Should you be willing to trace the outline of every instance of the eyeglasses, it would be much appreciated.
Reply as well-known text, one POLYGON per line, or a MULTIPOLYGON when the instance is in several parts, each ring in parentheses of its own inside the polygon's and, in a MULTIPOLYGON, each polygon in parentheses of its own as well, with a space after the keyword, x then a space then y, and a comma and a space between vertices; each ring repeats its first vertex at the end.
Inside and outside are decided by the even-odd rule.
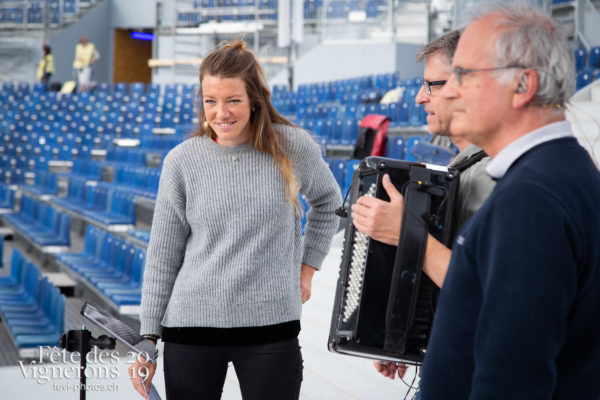
POLYGON ((475 72, 494 71, 499 70, 519 68, 520 69, 526 69, 527 67, 520 65, 511 65, 507 66, 501 67, 496 67, 476 69, 465 69, 458 67, 453 68, 452 72, 456 78, 458 85, 461 86, 462 84, 462 80, 463 76, 475 72))
POLYGON ((431 87, 434 86, 442 86, 448 81, 446 80, 431 81, 423 80, 423 84, 428 95, 431 95, 432 93, 431 87))

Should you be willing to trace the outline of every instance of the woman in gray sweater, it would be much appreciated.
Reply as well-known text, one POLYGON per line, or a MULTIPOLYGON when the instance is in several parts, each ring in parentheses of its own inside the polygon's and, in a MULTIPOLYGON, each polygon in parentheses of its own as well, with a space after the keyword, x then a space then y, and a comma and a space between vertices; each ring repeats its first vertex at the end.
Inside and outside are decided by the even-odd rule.
MULTIPOLYGON (((261 67, 242 41, 235 40, 218 48, 205 57, 200 69, 200 129, 190 138, 170 151, 164 161, 156 203, 145 269, 141 311, 141 332, 148 340, 164 340, 164 366, 167 397, 180 400, 189 398, 220 399, 229 361, 233 363, 244 399, 298 399, 302 377, 302 359, 298 342, 302 304, 310 298, 312 274, 321 267, 338 224, 333 210, 341 203, 339 188, 322 156, 322 151, 307 132, 292 125, 273 108, 261 67), (310 207, 303 238, 300 218, 302 211, 297 194, 304 195, 310 207)), ((143 383, 148 388, 156 365, 145 364, 150 376, 143 383)), ((143 394, 142 379, 134 378, 136 389, 143 394)))

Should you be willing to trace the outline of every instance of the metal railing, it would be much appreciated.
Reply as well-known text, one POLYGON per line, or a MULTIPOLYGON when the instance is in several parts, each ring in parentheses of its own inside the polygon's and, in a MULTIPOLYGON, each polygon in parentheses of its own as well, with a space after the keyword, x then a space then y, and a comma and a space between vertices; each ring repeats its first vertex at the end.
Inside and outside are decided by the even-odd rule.
POLYGON ((577 40, 589 50, 592 47, 600 45, 600 14, 593 3, 589 0, 577 0, 575 7, 576 18, 575 19, 575 29, 577 40))
POLYGON ((4 1, 0 0, 0 32, 4 31, 23 30, 32 30, 34 31, 60 28, 77 20, 83 12, 99 0, 22 0, 4 1))

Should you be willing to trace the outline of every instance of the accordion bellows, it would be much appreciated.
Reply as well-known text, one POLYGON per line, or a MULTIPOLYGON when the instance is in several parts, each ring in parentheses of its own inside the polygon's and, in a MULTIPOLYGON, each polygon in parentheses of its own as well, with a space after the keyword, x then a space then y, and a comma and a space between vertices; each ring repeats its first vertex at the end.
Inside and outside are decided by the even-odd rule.
POLYGON ((333 310, 328 346, 334 352, 380 360, 399 361, 418 364, 423 361, 433 321, 438 289, 422 271, 422 265, 428 232, 447 246, 450 241, 453 202, 458 189, 459 173, 448 168, 379 157, 366 157, 355 172, 351 189, 350 206, 362 195, 373 196, 388 201, 388 197, 380 181, 384 174, 389 174, 392 182, 405 198, 403 222, 398 246, 391 246, 377 241, 355 229, 349 215, 347 219, 344 247, 333 310))

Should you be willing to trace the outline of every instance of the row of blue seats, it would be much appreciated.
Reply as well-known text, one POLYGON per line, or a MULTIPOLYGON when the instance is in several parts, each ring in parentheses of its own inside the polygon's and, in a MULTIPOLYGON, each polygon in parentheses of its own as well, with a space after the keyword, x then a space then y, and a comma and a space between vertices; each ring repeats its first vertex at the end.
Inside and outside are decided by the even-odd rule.
MULTIPOLYGON (((33 147, 49 145, 61 145, 66 144, 72 146, 96 146, 102 144, 110 144, 113 138, 109 135, 105 136, 100 136, 89 133, 81 135, 76 133, 68 132, 65 125, 46 125, 40 126, 25 133, 14 132, 6 133, 2 136, 2 140, 7 146, 11 146, 17 152, 20 146, 22 151, 28 145, 33 147)), ((14 153, 9 153, 10 147, 2 150, 3 154, 16 154, 14 153)))
POLYGON ((296 117, 299 119, 307 118, 312 119, 320 118, 325 119, 348 119, 346 118, 360 119, 369 114, 382 114, 387 115, 392 119, 408 121, 410 116, 414 114, 420 114, 424 107, 416 105, 414 100, 416 93, 411 93, 413 96, 411 101, 403 101, 387 103, 386 104, 375 102, 367 104, 355 105, 345 105, 341 103, 323 103, 315 105, 298 106, 296 117))
POLYGON ((46 133, 31 132, 19 133, 17 130, 4 134, 0 146, 0 154, 12 156, 30 155, 37 156, 45 156, 53 159, 56 152, 66 151, 68 154, 72 149, 93 148, 107 148, 112 144, 115 137, 108 134, 89 134, 79 135, 71 133, 64 133, 51 131, 46 133))
POLYGON ((9 213, 3 215, 4 220, 9 223, 24 235, 39 246, 70 246, 70 217, 68 214, 59 212, 54 208, 36 200, 28 196, 23 196, 21 200, 21 208, 19 212, 9 213))
MULTIPOLYGON (((386 157, 403 160, 417 162, 422 162, 440 165, 447 165, 456 154, 455 150, 444 148, 430 143, 428 137, 413 136, 407 138, 403 136, 394 136, 388 138, 386 149, 386 157)), ((329 166, 343 194, 349 188, 352 180, 352 176, 359 163, 359 160, 353 159, 349 160, 345 159, 327 159, 329 166)))
MULTIPOLYGON (((36 160, 42 157, 48 160, 68 160, 78 158, 89 158, 94 149, 102 149, 107 151, 109 160, 137 162, 144 162, 144 154, 138 154, 134 157, 123 154, 127 151, 114 140, 124 137, 106 133, 98 134, 87 133, 82 135, 50 131, 45 133, 31 132, 21 133, 16 129, 11 132, 4 134, 0 139, 0 167, 11 166, 15 168, 27 168, 32 159, 36 160)), ((159 153, 165 150, 169 150, 183 141, 185 137, 191 134, 197 129, 195 125, 180 125, 177 129, 172 130, 173 134, 154 134, 151 129, 148 134, 136 137, 128 137, 139 139, 139 147, 130 147, 135 154, 148 150, 159 153)), ((131 144, 136 145, 135 141, 131 144)))
POLYGON ((13 2, 4 1, 10 3, 10 7, 3 6, 0 13, 0 26, 5 25, 8 27, 14 25, 30 24, 35 27, 44 24, 45 21, 50 24, 61 24, 65 21, 65 17, 73 17, 78 14, 77 2, 82 3, 89 3, 89 0, 54 0, 47 2, 38 0, 33 1, 19 2, 11 1, 13 2))
MULTIPOLYGON (((47 171, 49 161, 53 160, 68 161, 75 160, 90 161, 92 158, 93 149, 83 145, 80 149, 66 145, 58 147, 54 147, 47 145, 41 149, 37 148, 19 152, 22 155, 16 156, 4 155, 0 156, 0 168, 21 169, 35 171, 47 171)), ((146 165, 146 156, 150 149, 144 148, 126 148, 110 145, 106 151, 105 160, 105 165, 126 164, 146 165)), ((163 156, 172 147, 164 147, 163 149, 157 150, 150 151, 163 156)), ((47 186, 36 181, 36 185, 43 186, 47 186)), ((55 183, 49 182, 48 183, 54 185, 50 187, 52 191, 55 183)), ((12 152, 9 148, 7 152, 12 152)))
POLYGON ((106 143, 111 143, 114 137, 137 137, 141 138, 152 137, 156 128, 169 128, 180 132, 191 133, 197 129, 197 125, 193 118, 190 120, 180 120, 174 117, 163 121, 161 116, 158 121, 155 117, 154 122, 146 123, 142 123, 132 122, 122 123, 110 121, 100 122, 91 121, 78 123, 73 120, 69 123, 56 121, 52 122, 46 122, 38 121, 34 123, 27 123, 23 121, 11 122, 4 120, 0 122, 0 133, 12 133, 21 134, 44 133, 48 134, 52 133, 60 135, 72 133, 77 134, 81 137, 92 135, 92 139, 93 145, 89 144, 83 144, 89 147, 101 147, 106 143))
POLYGON ((57 173, 57 176, 69 179, 74 177, 94 181, 100 181, 102 178, 102 167, 99 162, 85 159, 75 159, 71 161, 73 162, 72 167, 70 172, 57 173))
MULTIPOLYGON (((213 21, 236 21, 262 19, 277 19, 277 1, 269 0, 226 0, 217 6, 220 6, 222 11, 219 16, 210 14, 204 15, 198 12, 190 11, 181 11, 177 13, 177 21, 181 24, 195 25, 213 21), (241 12, 240 7, 249 7, 257 5, 259 12, 241 12)), ((303 6, 303 17, 307 20, 315 20, 323 11, 327 18, 335 20, 348 18, 350 13, 364 10, 366 18, 377 18, 380 14, 380 5, 386 3, 379 0, 368 0, 364 2, 356 0, 345 1, 335 0, 328 2, 325 10, 323 10, 323 1, 305 0, 303 6)), ((210 6, 201 6, 197 4, 198 10, 205 8, 215 7, 216 0, 209 0, 201 3, 214 4, 210 6)))
POLYGON ((105 164, 110 165, 119 165, 124 163, 128 163, 140 165, 146 165, 146 157, 147 153, 146 149, 134 147, 133 148, 121 147, 113 147, 107 151, 105 164))
POLYGON ((370 0, 366 1, 366 4, 360 1, 353 0, 349 1, 338 0, 334 0, 327 3, 326 16, 330 19, 347 19, 351 12, 364 11, 366 18, 376 18, 380 15, 379 4, 384 3, 376 0, 370 0))
POLYGON ((115 169, 115 173, 112 185, 121 189, 126 190, 136 195, 154 199, 157 195, 161 170, 157 168, 153 168, 126 166, 117 166, 115 169))
POLYGON ((57 184, 57 176, 54 174, 40 170, 36 170, 33 184, 27 184, 23 185, 23 188, 37 196, 48 195, 56 195, 58 187, 57 184))
POLYGON ((188 112, 189 106, 194 104, 197 98, 191 94, 181 98, 169 92, 163 96, 154 94, 136 97, 116 93, 112 95, 100 92, 93 95, 84 96, 88 92, 75 95, 66 95, 58 96, 53 92, 41 94, 34 92, 27 94, 20 92, 9 94, 5 92, 0 92, 0 106, 3 111, 13 111, 20 116, 28 116, 32 121, 48 119, 50 121, 68 119, 78 115, 85 117, 97 115, 101 118, 105 114, 112 112, 123 114, 127 112, 137 112, 152 111, 158 114, 166 111, 173 113, 188 112))
POLYGON ((23 169, 15 169, 11 167, 5 168, 0 167, 0 183, 8 184, 12 185, 25 184, 25 174, 27 171, 23 169))
POLYGON ((117 132, 117 127, 129 123, 132 127, 147 124, 152 128, 157 127, 174 127, 180 123, 189 124, 197 116, 192 103, 186 103, 179 111, 166 109, 159 112, 158 108, 146 109, 138 106, 138 110, 122 112, 118 111, 111 111, 104 113, 96 112, 76 111, 72 112, 28 111, 21 112, 9 109, 4 112, 0 120, 9 125, 14 124, 29 130, 48 130, 50 126, 55 125, 61 128, 65 125, 67 130, 84 133, 89 132, 117 132), (100 126, 104 129, 99 130, 100 126))
POLYGON ((130 305, 140 305, 141 291, 146 254, 145 250, 129 243, 118 237, 92 225, 87 225, 84 240, 84 247, 82 253, 61 253, 56 255, 56 260, 74 272, 82 279, 91 285, 117 306, 130 305))
MULTIPOLYGON (((142 96, 148 96, 152 98, 156 98, 162 96, 168 98, 184 96, 195 96, 198 84, 166 84, 162 85, 154 83, 150 83, 146 84, 141 82, 123 83, 123 82, 112 84, 100 82, 91 93, 87 92, 68 95, 63 95, 63 97, 85 98, 92 96, 103 98, 112 94, 118 98, 129 95, 133 98, 138 98, 142 96)), ((41 94, 38 89, 44 86, 37 83, 32 85, 22 82, 15 84, 11 82, 4 82, 0 87, 0 92, 9 95, 25 96, 29 94, 40 96, 41 94)), ((55 97, 60 96, 54 92, 48 92, 43 94, 49 97, 55 97)))
POLYGON ((53 110, 54 106, 47 103, 40 104, 30 101, 25 104, 22 103, 15 107, 5 103, 3 107, 5 114, 1 119, 11 122, 35 123, 39 121, 43 123, 63 122, 69 124, 74 121, 79 124, 93 122, 97 124, 109 122, 117 123, 132 122, 142 123, 154 121, 158 118, 166 118, 170 114, 173 118, 188 119, 195 114, 194 105, 195 100, 190 100, 178 105, 171 102, 160 105, 153 103, 142 103, 136 102, 122 103, 115 101, 103 106, 92 106, 84 105, 83 107, 72 105, 63 110, 53 110))
POLYGON ((300 121, 309 120, 313 120, 315 124, 320 120, 329 126, 337 126, 341 124, 337 121, 359 121, 369 114, 380 114, 388 116, 393 123, 404 126, 420 126, 426 124, 426 113, 423 106, 415 104, 414 99, 412 102, 402 101, 403 102, 385 104, 375 103, 356 107, 352 106, 347 107, 334 105, 315 107, 308 107, 305 109, 299 109, 296 118, 297 124, 300 125, 300 121))
POLYGON ((214 21, 236 21, 261 19, 276 20, 277 16, 278 0, 205 0, 203 1, 195 1, 192 5, 191 9, 184 11, 178 11, 177 16, 177 20, 179 24, 196 26, 203 23, 214 21), (218 16, 210 13, 203 15, 202 10, 218 7, 222 11, 218 16), (247 9, 247 7, 257 7, 253 10, 247 9))
MULTIPOLYGON (((345 94, 359 93, 371 89, 390 89, 398 87, 403 87, 407 89, 419 89, 422 84, 422 77, 406 78, 401 78, 400 72, 393 72, 354 78, 324 82, 298 85, 297 99, 309 99, 312 101, 316 95, 318 102, 324 102, 333 101, 337 98, 338 93, 345 94)), ((287 91, 287 87, 280 85, 274 88, 274 97, 283 96, 287 91)))
POLYGON ((9 96, 4 99, 0 98, 0 107, 3 112, 0 116, 0 121, 6 121, 12 123, 36 124, 40 123, 44 125, 54 124, 69 125, 74 122, 79 125, 86 123, 94 123, 98 125, 108 123, 156 123, 162 120, 175 119, 188 121, 194 117, 196 113, 195 109, 196 99, 191 97, 183 99, 178 104, 175 98, 168 100, 159 98, 152 100, 130 100, 126 97, 119 99, 108 99, 104 101, 95 101, 96 97, 91 97, 87 100, 80 100, 76 102, 70 102, 66 100, 45 100, 41 98, 34 100, 18 99, 9 96))
POLYGON ((0 278, 0 313, 12 336, 19 349, 29 349, 41 346, 58 346, 60 338, 64 330, 65 297, 47 278, 42 276, 37 266, 23 256, 19 250, 14 249, 12 254, 10 275, 0 278))
MULTIPOLYGON (((54 147, 50 146, 45 146, 41 149, 36 147, 30 150, 20 152, 21 155, 10 156, 6 155, 0 156, 0 168, 4 168, 21 169, 35 171, 47 171, 48 167, 48 163, 52 160, 59 160, 64 161, 81 159, 88 160, 92 158, 93 149, 87 146, 82 146, 79 148, 66 145, 54 147)), ((7 152, 17 152, 9 148, 7 152)))
POLYGON ((67 197, 55 197, 51 201, 60 206, 105 225, 134 225, 136 220, 135 217, 135 195, 130 192, 132 191, 115 188, 109 184, 100 182, 95 185, 88 185, 85 179, 79 178, 70 178, 67 197))

